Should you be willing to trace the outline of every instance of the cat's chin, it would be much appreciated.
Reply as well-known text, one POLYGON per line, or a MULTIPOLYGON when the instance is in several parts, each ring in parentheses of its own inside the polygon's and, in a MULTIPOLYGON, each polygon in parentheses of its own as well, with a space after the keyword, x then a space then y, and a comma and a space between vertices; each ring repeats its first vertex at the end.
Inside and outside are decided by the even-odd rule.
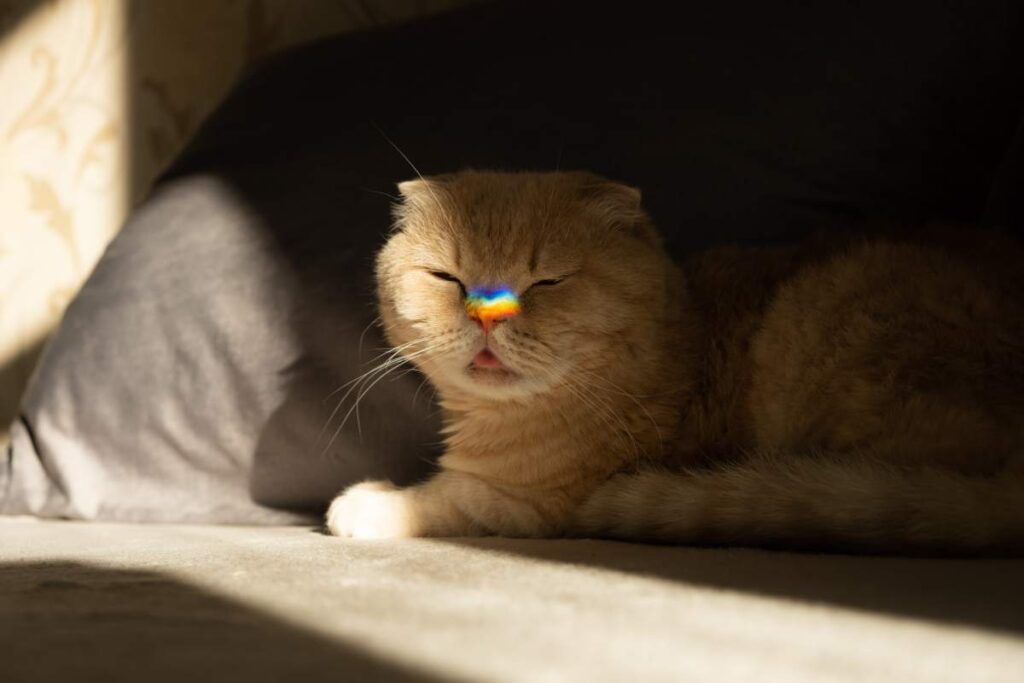
POLYGON ((541 386, 536 380, 503 366, 499 368, 485 367, 471 364, 466 366, 456 375, 449 375, 448 386, 462 394, 484 399, 503 401, 527 399, 547 390, 547 386, 541 386))
POLYGON ((492 386, 505 387, 522 381, 522 376, 515 372, 503 366, 495 367, 486 367, 475 364, 470 364, 466 369, 466 374, 475 382, 487 386, 492 386))

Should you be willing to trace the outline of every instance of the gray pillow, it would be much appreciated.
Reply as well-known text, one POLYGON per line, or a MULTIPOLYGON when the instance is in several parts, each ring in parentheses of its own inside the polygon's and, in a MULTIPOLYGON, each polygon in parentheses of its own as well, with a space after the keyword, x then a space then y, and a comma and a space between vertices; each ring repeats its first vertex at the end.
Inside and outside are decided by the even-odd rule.
POLYGON ((299 295, 296 279, 269 240, 258 217, 247 210, 224 183, 212 177, 196 176, 166 184, 136 213, 108 249, 47 348, 25 398, 21 418, 13 425, 8 467, 0 471, 3 513, 86 519, 175 522, 281 523, 304 520, 345 483, 372 476, 407 481, 422 473, 436 433, 427 394, 411 400, 420 381, 411 374, 379 383, 362 401, 359 426, 352 418, 327 447, 352 399, 331 419, 331 413, 344 392, 330 393, 359 372, 360 358, 371 359, 382 347, 367 300, 353 301, 350 309, 316 313, 323 339, 337 339, 336 353, 313 358, 293 323, 296 316, 311 315, 308 292, 299 295), (341 343, 362 338, 363 346, 341 343))

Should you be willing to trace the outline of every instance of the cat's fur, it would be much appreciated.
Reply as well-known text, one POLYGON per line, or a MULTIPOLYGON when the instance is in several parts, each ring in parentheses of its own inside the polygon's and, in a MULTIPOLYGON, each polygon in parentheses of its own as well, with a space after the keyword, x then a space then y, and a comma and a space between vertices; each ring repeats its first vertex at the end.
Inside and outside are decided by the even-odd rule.
POLYGON ((918 238, 829 238, 789 248, 719 249, 697 255, 678 268, 667 257, 635 190, 585 173, 508 174, 472 171, 402 184, 395 229, 377 261, 380 311, 389 340, 431 379, 445 412, 447 447, 437 476, 404 490, 376 481, 352 486, 335 499, 326 518, 331 533, 354 537, 452 536, 490 534, 521 536, 587 535, 642 540, 826 547, 857 550, 962 552, 1024 549, 1024 285, 1021 252, 1011 240, 987 232, 926 231, 918 238), (460 283, 466 286, 506 284, 521 294, 522 312, 485 333, 466 313, 460 283), (486 343, 511 373, 470 365, 486 343))

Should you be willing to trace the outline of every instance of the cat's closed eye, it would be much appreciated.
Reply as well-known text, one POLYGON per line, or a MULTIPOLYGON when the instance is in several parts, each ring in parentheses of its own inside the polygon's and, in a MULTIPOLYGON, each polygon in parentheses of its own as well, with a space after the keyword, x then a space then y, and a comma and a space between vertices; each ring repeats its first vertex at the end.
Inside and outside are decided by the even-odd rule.
POLYGON ((442 280, 456 283, 462 285, 461 281, 453 275, 444 271, 430 270, 429 274, 436 278, 442 280))
POLYGON ((457 284, 464 296, 467 290, 465 286, 458 278, 451 274, 444 271, 434 270, 428 270, 427 272, 434 277, 440 280, 457 284))
POLYGON ((531 289, 535 287, 548 287, 560 284, 566 280, 571 275, 564 275, 564 276, 553 278, 547 278, 533 282, 527 289, 531 289))

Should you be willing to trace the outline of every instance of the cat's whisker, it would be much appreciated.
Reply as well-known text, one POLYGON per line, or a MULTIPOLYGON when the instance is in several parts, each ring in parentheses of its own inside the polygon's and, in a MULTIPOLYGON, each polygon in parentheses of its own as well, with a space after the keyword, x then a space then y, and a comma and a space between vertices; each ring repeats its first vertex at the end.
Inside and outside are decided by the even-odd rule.
MULTIPOLYGON (((603 399, 597 395, 593 388, 576 381, 566 378, 561 385, 569 391, 579 400, 589 407, 602 420, 612 433, 620 435, 627 446, 630 446, 635 458, 642 451, 638 441, 632 431, 619 414, 603 399), (614 422, 618 423, 617 427, 614 422)), ((522 356, 533 359, 546 368, 558 362, 557 356, 547 351, 542 352, 537 348, 530 349, 520 348, 519 351, 522 356)))
POLYGON ((615 408, 606 397, 602 397, 595 389, 589 388, 595 400, 599 401, 603 406, 606 412, 621 426, 623 431, 631 439, 633 446, 633 455, 638 465, 643 458, 648 454, 634 432, 634 430, 627 422, 620 411, 616 411, 615 408))
MULTIPOLYGON (((349 396, 366 382, 371 380, 379 373, 385 374, 399 365, 403 364, 408 361, 399 357, 404 351, 418 344, 424 343, 430 340, 421 338, 399 346, 387 353, 388 357, 382 362, 356 378, 351 380, 335 391, 331 395, 335 394, 347 387, 348 391, 340 398, 332 412, 325 422, 319 433, 315 443, 320 443, 327 428, 333 421, 349 396)), ((333 442, 333 438, 325 448, 324 453, 329 449, 333 442)))
MULTIPOLYGON (((419 393, 421 392, 424 386, 430 386, 428 377, 424 376, 419 384, 413 397, 412 403, 415 405, 417 401, 419 393)), ((433 390, 432 385, 431 388, 433 390)))
MULTIPOLYGON (((573 380, 566 377, 562 384, 582 401, 584 401, 603 417, 610 418, 619 424, 619 428, 614 427, 610 419, 605 419, 606 424, 615 432, 621 432, 628 436, 631 443, 634 456, 639 459, 643 451, 638 439, 623 419, 619 412, 614 409, 607 398, 598 394, 599 387, 594 384, 586 384, 580 379, 573 380)), ((520 353, 526 356, 531 356, 540 363, 550 365, 559 361, 552 352, 535 347, 528 350, 524 348, 519 349, 520 353)), ((660 429, 650 414, 642 404, 626 392, 620 389, 618 393, 628 397, 641 407, 654 427, 660 443, 660 429)), ((576 368, 580 372, 592 377, 598 377, 588 371, 576 368)))
POLYGON ((445 206, 435 192, 432 185, 424 176, 417 167, 400 147, 375 123, 370 122, 393 149, 397 152, 415 173, 419 179, 423 182, 429 194, 435 203, 440 214, 450 225, 451 221, 445 206))
MULTIPOLYGON (((388 356, 393 357, 403 350, 411 347, 424 341, 424 339, 418 339, 396 347, 389 347, 366 363, 372 363, 384 356, 388 356)), ((325 396, 323 400, 325 401, 338 393, 363 379, 369 374, 380 368, 380 366, 376 366, 366 373, 346 382, 325 396)))
POLYGON ((335 433, 341 430, 354 409, 361 436, 361 427, 358 410, 358 406, 362 399, 378 382, 398 368, 421 356, 444 350, 449 343, 448 335, 442 335, 441 338, 431 340, 422 338, 395 348, 389 355, 387 359, 375 368, 351 382, 352 386, 343 397, 331 418, 332 420, 336 412, 354 390, 357 394, 352 406, 346 414, 335 433), (428 342, 434 342, 426 347, 407 354, 408 349, 415 345, 428 342))
MULTIPOLYGON (((409 362, 403 358, 396 361, 391 362, 381 367, 375 368, 372 375, 366 378, 367 382, 375 377, 378 379, 382 378, 404 363, 409 362)), ((319 443, 326 428, 332 422, 339 411, 352 391, 364 385, 362 384, 356 384, 341 398, 325 425, 317 439, 317 443, 319 443)), ((343 428, 351 412, 351 408, 333 433, 330 439, 321 453, 321 457, 328 452, 343 428)), ((359 424, 359 433, 361 437, 361 424, 359 424)), ((363 396, 361 393, 356 396, 363 396)), ((375 384, 377 380, 375 379, 373 383, 375 384)))
POLYGON ((358 432, 361 438, 361 425, 358 412, 358 408, 363 398, 382 380, 400 367, 423 355, 435 352, 446 346, 445 341, 424 349, 419 350, 411 354, 403 357, 398 361, 391 365, 386 371, 379 374, 363 388, 357 394, 352 405, 346 413, 338 427, 335 431, 335 436, 331 439, 336 438, 354 412, 356 416, 357 428, 358 432))
POLYGON ((627 447, 632 445, 632 450, 634 457, 637 457, 638 444, 630 431, 613 412, 608 411, 607 408, 595 402, 592 396, 584 392, 581 387, 567 382, 564 387, 574 395, 579 400, 589 407, 601 419, 612 434, 622 440, 627 447), (621 429, 617 427, 612 421, 613 416, 619 420, 621 429), (625 439, 627 435, 630 440, 625 439))
POLYGON ((363 345, 365 336, 370 329, 381 320, 381 316, 377 315, 364 329, 361 334, 359 338, 357 349, 357 357, 362 358, 362 353, 363 345))
POLYGON ((386 192, 369 188, 361 187, 360 190, 365 192, 382 196, 387 198, 392 201, 397 202, 401 201, 401 198, 386 192))
MULTIPOLYGON (((326 430, 333 421, 349 396, 355 390, 360 386, 360 382, 393 367, 394 361, 390 360, 375 367, 366 373, 344 385, 341 389, 349 387, 348 391, 338 400, 334 408, 319 432, 315 443, 320 443, 326 430)), ((321 455, 325 454, 329 449, 333 442, 333 436, 332 439, 327 445, 321 455)))
POLYGON ((657 422, 646 406, 634 395, 623 389, 617 384, 606 378, 585 369, 580 369, 580 371, 593 381, 608 385, 618 394, 629 399, 644 413, 654 429, 656 434, 659 446, 663 449, 663 442, 661 430, 657 422))
POLYGON ((625 435, 629 437, 633 447, 633 454, 638 460, 645 452, 634 432, 627 423, 620 412, 616 410, 607 398, 600 395, 591 386, 581 383, 577 383, 576 387, 582 391, 588 392, 592 399, 600 405, 604 409, 605 413, 615 420, 625 435))
MULTIPOLYGON (((349 389, 339 402, 339 407, 358 384, 373 375, 387 368, 396 361, 400 351, 396 349, 389 354, 388 358, 361 375, 346 383, 330 394, 327 398, 336 394, 340 391, 347 388, 349 389)), ((333 419, 334 415, 333 412, 329 419, 333 419)))

